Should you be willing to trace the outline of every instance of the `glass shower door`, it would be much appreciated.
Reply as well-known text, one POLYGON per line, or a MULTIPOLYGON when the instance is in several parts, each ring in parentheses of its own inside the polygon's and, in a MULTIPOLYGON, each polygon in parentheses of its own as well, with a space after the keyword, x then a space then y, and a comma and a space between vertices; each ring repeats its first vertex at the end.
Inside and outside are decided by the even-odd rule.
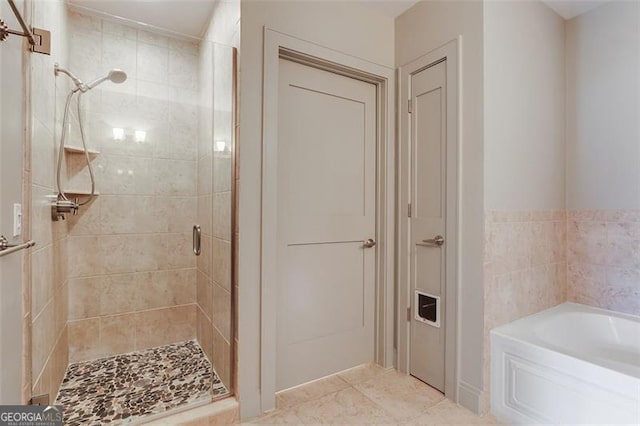
POLYGON ((234 175, 235 125, 235 48, 204 41, 201 50, 200 76, 201 80, 200 121, 198 153, 197 221, 202 231, 202 250, 197 262, 197 337, 215 372, 213 391, 214 398, 232 392, 233 328, 233 251, 234 195, 235 179, 234 175))

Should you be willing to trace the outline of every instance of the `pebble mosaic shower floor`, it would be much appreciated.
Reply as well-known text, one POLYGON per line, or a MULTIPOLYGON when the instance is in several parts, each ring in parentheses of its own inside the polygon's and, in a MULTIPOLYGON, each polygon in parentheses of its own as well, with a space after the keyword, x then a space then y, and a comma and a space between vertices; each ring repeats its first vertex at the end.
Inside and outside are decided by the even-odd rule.
POLYGON ((196 341, 192 340, 95 360, 71 364, 68 368, 57 398, 56 403, 64 406, 64 425, 87 425, 118 424, 138 421, 146 416, 155 415, 221 395, 227 394, 227 390, 213 370, 207 358, 196 341))

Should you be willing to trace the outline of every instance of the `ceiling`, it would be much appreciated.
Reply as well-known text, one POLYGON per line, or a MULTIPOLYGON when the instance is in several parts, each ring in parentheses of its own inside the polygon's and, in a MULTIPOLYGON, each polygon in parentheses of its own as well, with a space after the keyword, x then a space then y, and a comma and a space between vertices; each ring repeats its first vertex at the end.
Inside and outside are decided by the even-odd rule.
POLYGON ((403 13, 410 8, 420 0, 360 0, 361 3, 366 6, 374 9, 382 13, 391 17, 395 18, 403 13))
POLYGON ((135 1, 129 0, 66 0, 73 7, 79 7, 90 13, 110 15, 140 24, 145 24, 175 34, 198 38, 203 36, 214 6, 217 0, 139 0, 135 1))
POLYGON ((610 1, 612 0, 541 0, 565 19, 571 19, 579 15, 610 1))
MULTIPOLYGON (((66 0, 73 7, 78 7, 87 12, 102 15, 109 15, 145 26, 151 26, 158 30, 188 37, 199 38, 203 36, 213 9, 217 1, 226 0, 66 0)), ((570 19, 611 0, 541 0, 565 19, 570 19)), ((365 6, 393 18, 399 16, 420 0, 354 0, 365 6)))
MULTIPOLYGON (((66 0, 72 7, 79 8, 88 13, 103 15, 109 15, 142 25, 152 26, 157 30, 190 37, 201 38, 206 30, 206 26, 216 2, 226 0, 66 0)), ((415 4, 419 0, 336 0, 340 1, 355 1, 367 7, 394 18, 398 16, 415 4)), ((288 0, 292 1, 310 1, 308 0, 288 0)), ((337 1, 335 0, 320 0, 324 1, 337 1)))

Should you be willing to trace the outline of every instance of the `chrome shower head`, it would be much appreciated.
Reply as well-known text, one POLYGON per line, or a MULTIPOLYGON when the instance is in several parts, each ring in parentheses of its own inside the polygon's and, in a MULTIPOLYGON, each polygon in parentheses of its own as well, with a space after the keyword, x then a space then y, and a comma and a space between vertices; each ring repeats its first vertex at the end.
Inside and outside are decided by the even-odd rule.
POLYGON ((127 78, 127 74, 123 71, 119 69, 112 69, 107 76, 99 78, 85 86, 85 91, 92 89, 102 83, 108 80, 114 83, 119 84, 123 83, 127 78))
POLYGON ((118 84, 123 83, 127 78, 127 74, 122 70, 118 69, 114 69, 109 72, 108 77, 112 82, 118 84))

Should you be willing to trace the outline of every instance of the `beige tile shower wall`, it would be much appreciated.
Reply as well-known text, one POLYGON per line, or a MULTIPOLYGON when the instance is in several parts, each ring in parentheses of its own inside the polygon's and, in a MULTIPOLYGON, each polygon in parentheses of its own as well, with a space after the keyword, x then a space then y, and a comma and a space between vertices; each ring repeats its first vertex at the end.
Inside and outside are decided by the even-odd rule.
POLYGON ((32 26, 52 29, 52 51, 50 56, 33 54, 29 56, 31 89, 30 102, 30 134, 25 176, 30 183, 27 197, 30 201, 24 210, 29 212, 29 236, 38 243, 26 260, 26 269, 31 291, 25 296, 29 310, 26 314, 31 336, 31 347, 27 354, 31 395, 49 394, 51 402, 56 396, 68 363, 67 328, 67 294, 68 290, 67 249, 68 223, 51 221, 50 199, 56 192, 54 188, 54 154, 57 149, 60 130, 60 111, 69 85, 67 81, 55 80, 53 70, 55 62, 67 62, 67 25, 66 6, 62 0, 30 2, 32 9, 32 26))
MULTIPOLYGON (((69 348, 71 361, 95 358, 196 338, 196 260, 192 253, 191 228, 196 218, 196 155, 198 135, 198 50, 196 45, 128 27, 98 18, 70 12, 70 68, 82 79, 89 80, 106 75, 111 68, 120 68, 128 74, 126 82, 120 85, 107 82, 83 96, 83 111, 89 147, 101 152, 91 158, 99 196, 69 220, 69 348), (114 137, 114 128, 124 129, 124 137, 121 141, 114 137)), ((67 189, 89 190, 90 180, 82 155, 67 154, 67 189)), ((78 127, 74 118, 68 144, 79 146, 78 127)))
POLYGON ((640 315, 640 210, 569 210, 567 224, 568 300, 575 302, 631 314, 640 315))
POLYGON ((485 255, 484 270, 485 296, 484 355, 485 399, 484 404, 487 411, 490 396, 488 384, 490 376, 489 365, 490 354, 489 331, 495 327, 554 306, 565 301, 567 293, 566 274, 567 268, 566 253, 567 247, 566 224, 566 214, 564 210, 553 211, 485 211, 485 255))

